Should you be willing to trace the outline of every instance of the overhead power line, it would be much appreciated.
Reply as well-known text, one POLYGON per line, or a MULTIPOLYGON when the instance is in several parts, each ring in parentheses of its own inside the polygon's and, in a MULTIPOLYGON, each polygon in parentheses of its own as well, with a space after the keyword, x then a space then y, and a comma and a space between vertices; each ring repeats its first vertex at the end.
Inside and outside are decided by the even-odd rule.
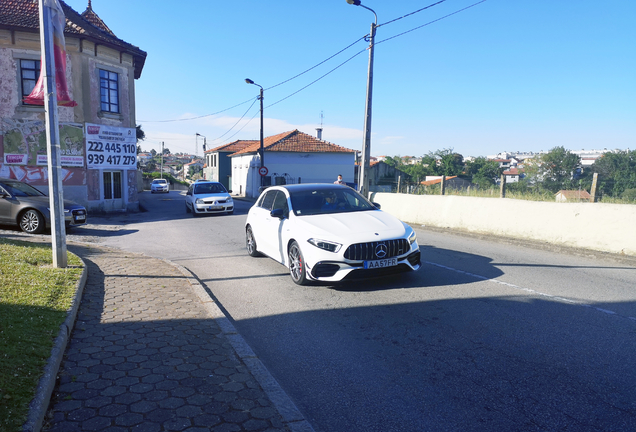
POLYGON ((424 24, 409 30, 393 36, 378 42, 376 42, 376 45, 390 40, 404 35, 437 22, 459 13, 485 2, 486 0, 482 0, 466 7, 456 11, 424 24))
MULTIPOLYGON (((346 47, 317 64, 294 76, 290 78, 263 90, 269 90, 279 86, 299 77, 305 74, 335 57, 353 46, 365 38, 361 37, 346 47)), ((217 115, 232 109, 250 102, 252 98, 246 101, 245 101, 233 106, 214 113, 192 117, 186 118, 163 120, 139 120, 140 123, 161 123, 170 122, 185 121, 194 120, 206 117, 217 115)))
MULTIPOLYGON (((375 43, 376 45, 394 39, 442 20, 464 11, 485 2, 486 0, 482 0, 429 22, 375 43)), ((296 75, 277 84, 267 88, 264 90, 269 90, 293 80, 305 74, 332 59, 343 52, 347 50, 362 40, 366 39, 367 35, 365 35, 341 50, 315 65, 296 75)), ((267 108, 271 107, 295 95, 316 83, 335 71, 359 55, 365 52, 367 48, 358 52, 328 72, 303 87, 283 98, 267 106, 267 108)), ((252 98, 228 108, 209 114, 189 118, 165 120, 139 120, 140 123, 147 123, 170 122, 194 120, 219 114, 245 104, 256 99, 252 98)), ((386 22, 377 26, 378 27, 390 24, 443 3, 448 0, 441 0, 398 18, 386 22)), ((245 116, 253 106, 254 102, 231 129, 213 141, 218 140, 231 131, 245 116)), ((245 127, 255 117, 254 115, 237 133, 245 127)), ((230 138, 237 134, 235 132, 230 138)))
POLYGON ((437 2, 429 5, 420 9, 405 15, 382 24, 380 24, 376 27, 387 25, 402 19, 420 12, 442 3, 446 1, 447 0, 441 0, 437 2))

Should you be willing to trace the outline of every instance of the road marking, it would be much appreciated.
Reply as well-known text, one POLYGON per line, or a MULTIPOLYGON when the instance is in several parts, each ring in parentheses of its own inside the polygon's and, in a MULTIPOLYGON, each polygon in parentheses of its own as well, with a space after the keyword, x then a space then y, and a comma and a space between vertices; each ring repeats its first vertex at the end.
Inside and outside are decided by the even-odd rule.
POLYGON ((506 282, 472 273, 435 263, 426 261, 421 261, 426 264, 427 264, 462 274, 481 280, 491 282, 502 285, 531 294, 570 304, 587 307, 606 314, 623 317, 636 322, 636 317, 627 316, 623 316, 614 311, 598 307, 591 304, 583 303, 570 299, 545 293, 506 282))

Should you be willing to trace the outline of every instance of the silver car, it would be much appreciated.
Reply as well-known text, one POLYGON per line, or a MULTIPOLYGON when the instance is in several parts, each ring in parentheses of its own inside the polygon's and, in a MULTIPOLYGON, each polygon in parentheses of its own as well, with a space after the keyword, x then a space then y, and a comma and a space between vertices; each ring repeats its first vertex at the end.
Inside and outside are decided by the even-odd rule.
MULTIPOLYGON (((17 225, 25 232, 35 234, 43 232, 46 228, 50 228, 50 202, 48 196, 28 184, 12 179, 0 178, 0 224, 17 225)), ((64 200, 64 211, 65 223, 66 227, 85 224, 87 220, 87 212, 84 207, 69 200, 64 200)))
POLYGON ((159 192, 163 192, 168 193, 169 191, 169 184, 167 180, 165 179, 154 179, 151 184, 151 193, 159 192))
POLYGON ((222 213, 233 214, 234 210, 234 203, 232 198, 226 188, 220 182, 206 181, 198 181, 190 185, 186 194, 185 205, 185 209, 187 213, 191 213, 195 216, 202 214, 222 213))

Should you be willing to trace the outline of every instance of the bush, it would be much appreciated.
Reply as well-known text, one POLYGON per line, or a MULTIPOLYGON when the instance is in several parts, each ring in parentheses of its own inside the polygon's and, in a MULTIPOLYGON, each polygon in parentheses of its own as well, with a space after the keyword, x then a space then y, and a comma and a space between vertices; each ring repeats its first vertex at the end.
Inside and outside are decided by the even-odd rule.
MULTIPOLYGON (((163 178, 167 179, 170 184, 176 184, 189 185, 189 183, 183 181, 176 178, 169 174, 164 173, 163 178)), ((143 178, 147 178, 152 180, 160 178, 162 178, 161 174, 158 172, 154 172, 152 173, 143 173, 143 178)))
POLYGON ((622 198, 629 201, 636 201, 636 188, 631 188, 633 189, 627 189, 621 194, 621 198, 622 198))

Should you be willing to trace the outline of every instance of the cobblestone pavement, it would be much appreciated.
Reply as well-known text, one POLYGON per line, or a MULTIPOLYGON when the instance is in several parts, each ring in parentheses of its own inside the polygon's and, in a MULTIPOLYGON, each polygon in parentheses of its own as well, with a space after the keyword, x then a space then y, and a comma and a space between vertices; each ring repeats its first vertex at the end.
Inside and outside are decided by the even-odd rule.
POLYGON ((88 276, 77 318, 59 374, 43 430, 51 432, 96 431, 112 432, 127 431, 157 432, 162 431, 282 431, 297 430, 287 422, 236 350, 179 268, 163 260, 102 247, 69 245, 69 250, 83 258, 88 268, 88 276))

